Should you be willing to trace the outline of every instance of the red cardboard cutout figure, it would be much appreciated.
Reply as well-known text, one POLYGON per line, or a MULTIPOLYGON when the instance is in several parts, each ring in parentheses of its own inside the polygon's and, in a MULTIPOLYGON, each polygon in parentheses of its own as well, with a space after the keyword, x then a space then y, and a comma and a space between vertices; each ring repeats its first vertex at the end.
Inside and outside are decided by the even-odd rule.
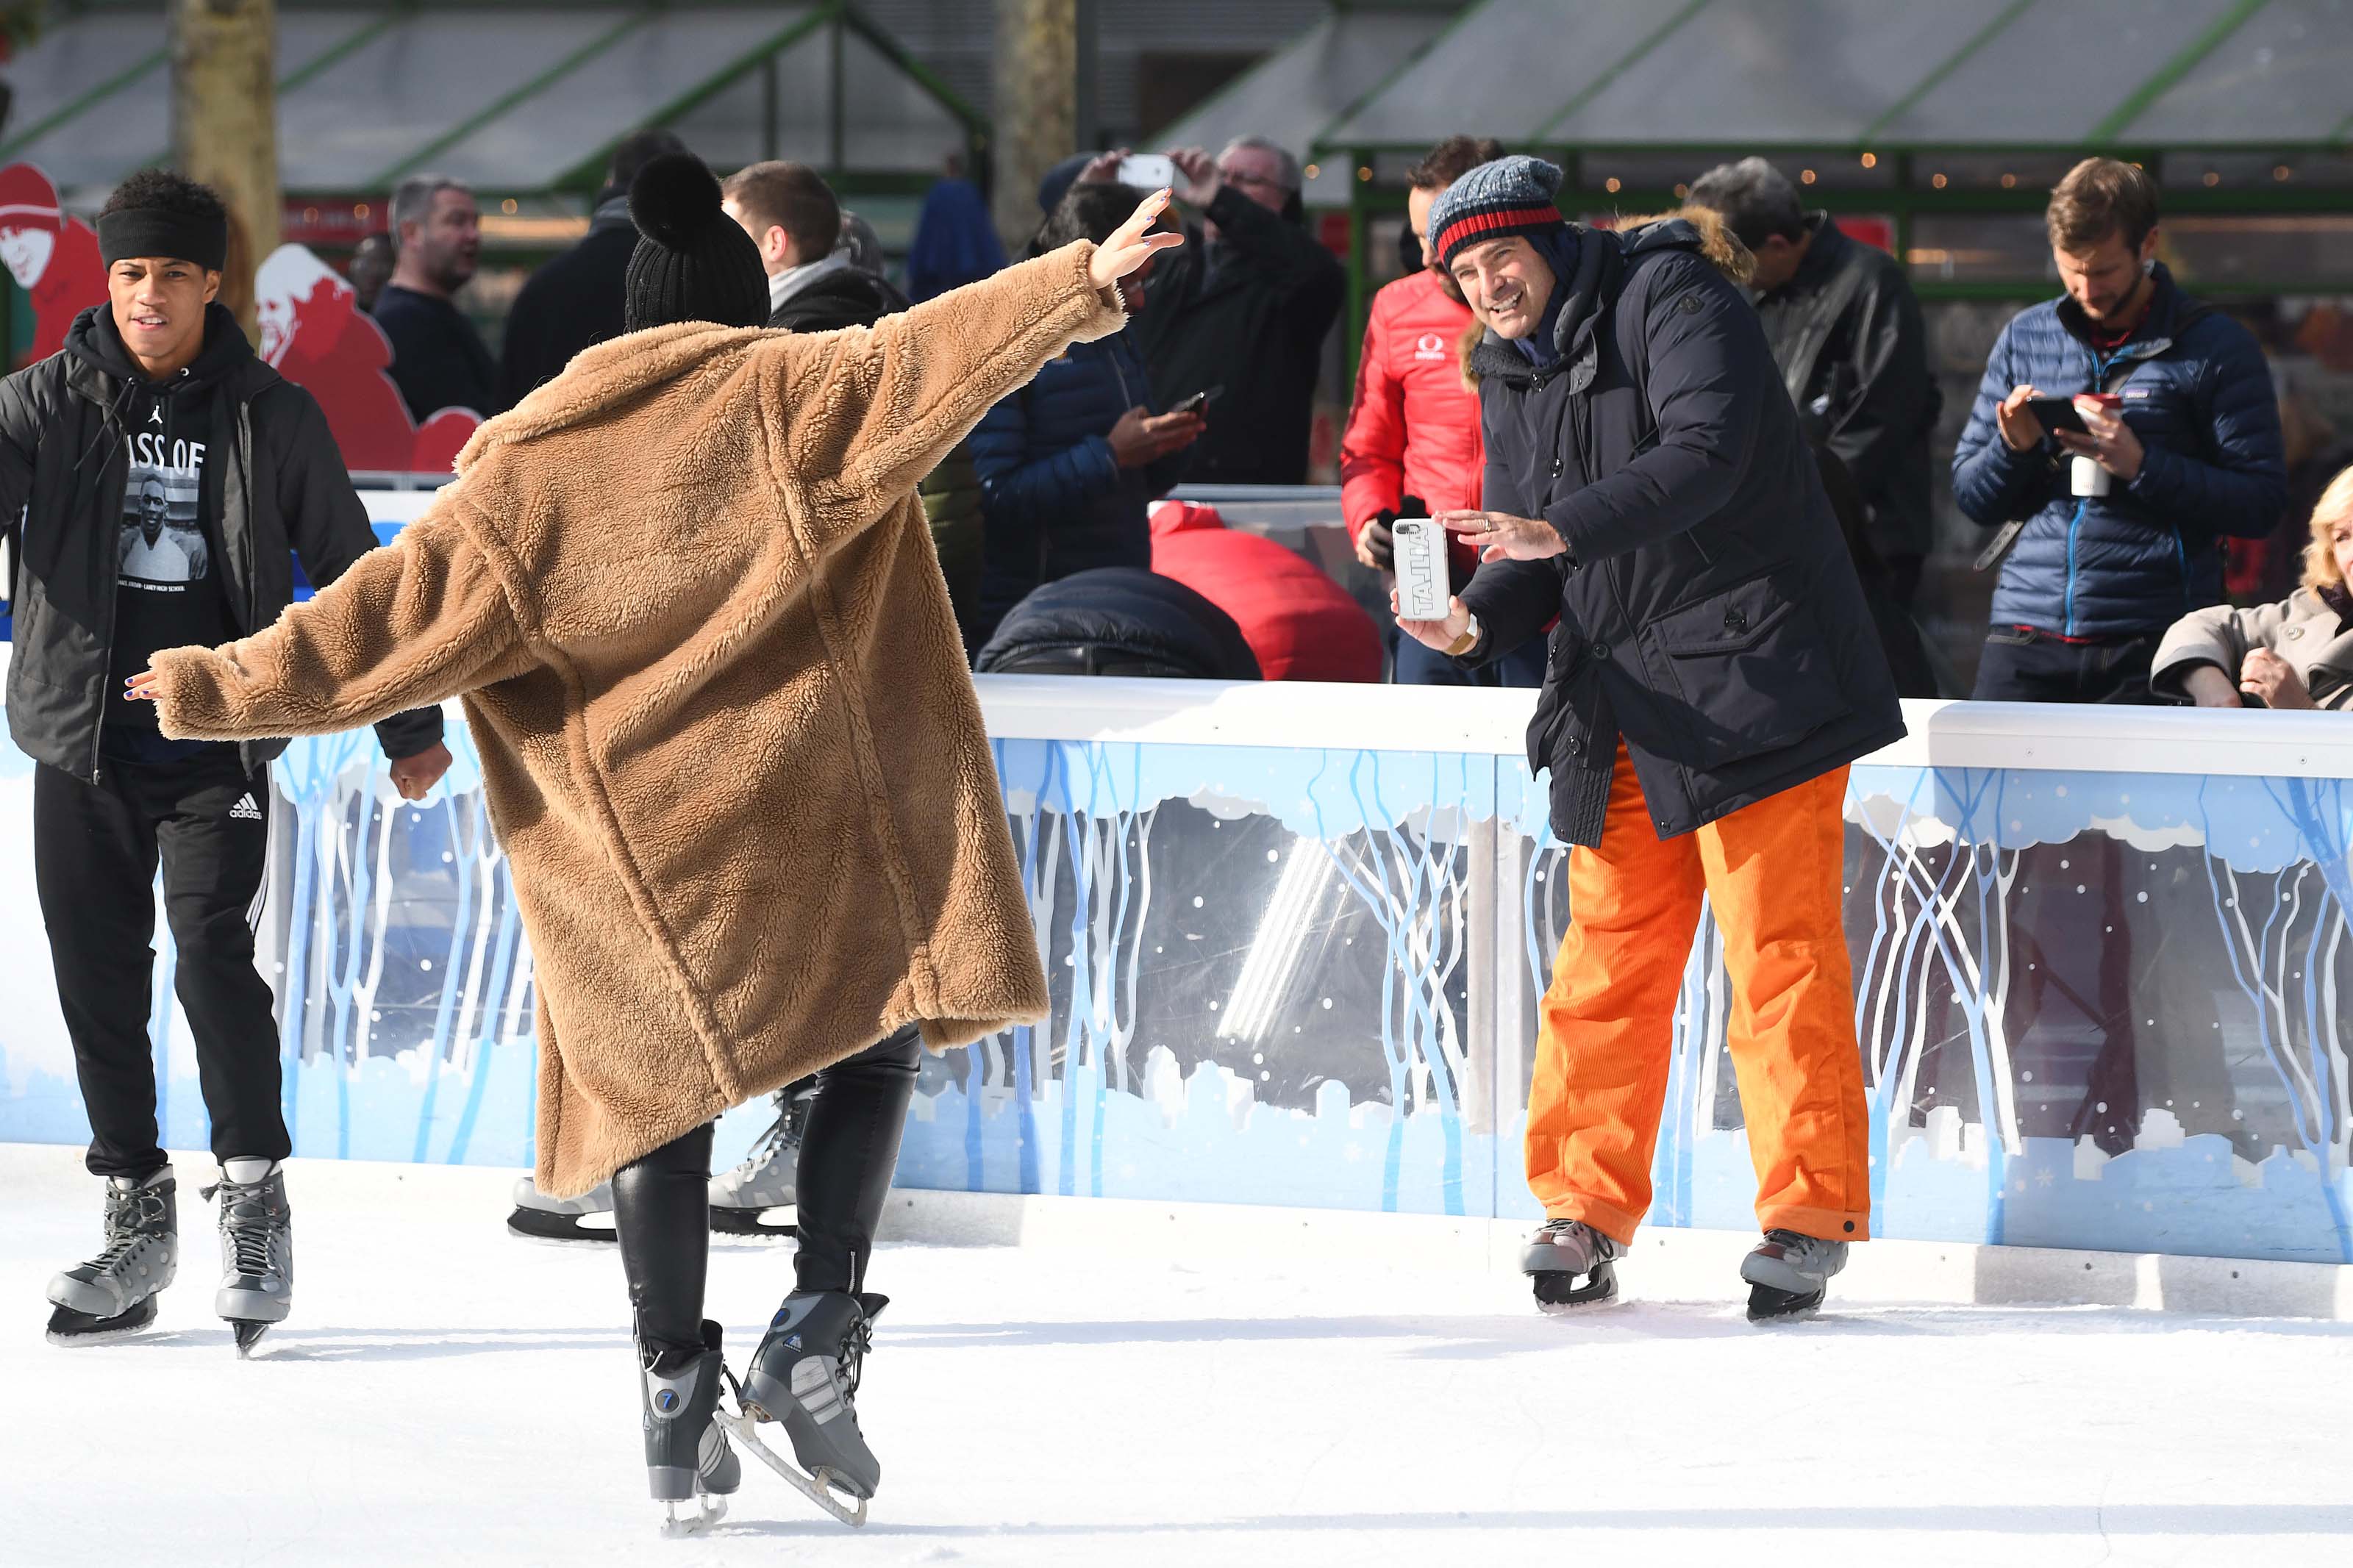
POLYGON ((105 274, 94 230, 79 220, 64 217, 54 184, 35 165, 19 162, 0 169, 0 258, 16 281, 29 295, 36 326, 31 345, 16 359, 17 369, 61 351, 69 325, 80 310, 107 299, 105 274))
POLYGON ((256 276, 262 357, 290 381, 308 390, 320 405, 350 469, 446 473, 480 420, 470 411, 446 409, 435 414, 421 429, 413 424, 386 368, 394 358, 390 343, 374 320, 358 310, 355 293, 348 282, 305 247, 287 243, 269 255, 256 276))

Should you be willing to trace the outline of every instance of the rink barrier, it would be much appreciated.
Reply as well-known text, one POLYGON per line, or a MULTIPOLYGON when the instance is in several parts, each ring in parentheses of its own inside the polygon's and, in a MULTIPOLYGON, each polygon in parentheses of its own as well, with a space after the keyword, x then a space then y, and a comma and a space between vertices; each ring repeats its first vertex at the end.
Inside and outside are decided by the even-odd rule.
MULTIPOLYGON (((1524 1223, 1538 1215, 1517 1173, 1536 1002, 1568 917, 1541 784, 1520 757, 1530 693, 986 677, 977 683, 1054 1001, 1051 1019, 925 1063, 899 1168, 907 1188, 1313 1208, 1524 1223)), ((1910 703, 1908 738, 1857 765, 1849 782, 1847 913, 1871 1110, 1875 1233, 1901 1239, 2338 1264, 2353 1261, 2347 1005, 2353 732, 2338 716, 1910 703)), ((454 1163, 528 1164, 534 1088, 531 966, 462 721, 451 775, 421 807, 397 802, 368 732, 299 742, 275 769, 274 852, 260 961, 279 991, 287 1112, 302 1154, 454 1163)), ((1650 1218, 1658 1227, 1748 1230, 1754 1185, 1725 1037, 1728 1003, 1716 933, 1703 921, 1681 995, 1650 1218)), ((75 1142, 86 1136, 31 889, 28 760, 0 747, 0 1139, 75 1142)), ((156 972, 153 1031, 166 1142, 201 1147, 206 1129, 165 943, 156 972)), ((725 1119, 717 1157, 732 1160, 765 1123, 760 1105, 725 1119)))

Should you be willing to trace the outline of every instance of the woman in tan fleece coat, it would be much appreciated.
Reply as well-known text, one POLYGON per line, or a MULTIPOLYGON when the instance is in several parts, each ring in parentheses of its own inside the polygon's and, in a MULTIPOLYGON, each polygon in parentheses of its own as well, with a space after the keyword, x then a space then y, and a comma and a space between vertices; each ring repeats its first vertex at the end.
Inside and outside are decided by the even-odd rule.
MULTIPOLYGON (((170 649, 133 688, 158 700, 165 734, 206 739, 339 731, 420 704, 461 697, 537 967, 539 1067, 537 1185, 575 1195, 611 1177, 645 1368, 647 1451, 657 1499, 732 1490, 735 1463, 711 1421, 721 1377, 716 1326, 700 1321, 710 1122, 721 1110, 844 1058, 887 1058, 856 1112, 807 1131, 849 1166, 869 1239, 895 1152, 916 1050, 903 1030, 941 1049, 1045 1016, 1048 996, 985 731, 915 486, 995 404, 1067 347, 1121 329, 1116 281, 1178 237, 1144 233, 1166 201, 1159 193, 1101 247, 1081 242, 876 324, 825 335, 768 332, 759 258, 698 161, 673 157, 648 166, 629 195, 641 238, 628 276, 629 335, 583 352, 562 375, 479 431, 427 515, 264 632, 218 649, 170 649)), ((880 1479, 849 1401, 878 1298, 860 1295, 858 1240, 812 1247, 811 1213, 843 1206, 803 1153, 801 1279, 754 1358, 742 1394, 752 1415, 785 1420, 804 1465, 862 1499, 880 1479)))

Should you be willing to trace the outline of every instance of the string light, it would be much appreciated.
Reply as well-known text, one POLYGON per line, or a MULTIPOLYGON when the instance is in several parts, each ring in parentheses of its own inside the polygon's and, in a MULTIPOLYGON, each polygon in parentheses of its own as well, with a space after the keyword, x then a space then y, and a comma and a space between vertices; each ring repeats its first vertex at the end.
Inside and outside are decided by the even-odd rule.
POLYGON ((1609 193, 1615 194, 1620 190, 1621 183, 1617 177, 1612 176, 1605 180, 1604 186, 1609 193))
POLYGON ((2005 173, 2000 177, 2000 183, 2002 189, 2014 189, 2017 184, 2017 176, 2012 173, 2005 173))
POLYGON ((2202 184, 2209 188, 2218 186, 2221 182, 2221 175, 2217 171, 2209 170, 2202 176, 2202 184))
POLYGON ((1861 154, 1860 162, 1862 166, 1867 170, 1875 168, 1877 162, 1875 153, 1871 152, 1865 152, 1861 154))
POLYGON ((1931 184, 1933 188, 1941 190, 1946 188, 1948 182, 1947 174, 1941 172, 1932 174, 1931 184))
POLYGON ((1813 184, 1817 179, 1817 173, 1812 169, 1809 168, 1801 170, 1801 183, 1808 185, 1813 184))
POLYGON ((1320 171, 1319 165, 1311 162, 1304 166, 1303 174, 1306 178, 1313 179, 1318 177, 1320 171))
POLYGON ((2285 182, 2291 178, 2291 169, 2287 164, 2275 165, 2272 172, 2273 178, 2279 182, 2285 182))

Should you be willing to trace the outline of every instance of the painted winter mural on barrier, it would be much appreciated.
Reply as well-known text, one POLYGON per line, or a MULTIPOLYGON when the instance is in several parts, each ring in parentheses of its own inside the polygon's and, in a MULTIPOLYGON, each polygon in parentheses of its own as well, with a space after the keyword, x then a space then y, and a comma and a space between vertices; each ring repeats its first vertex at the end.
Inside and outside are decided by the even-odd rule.
MULTIPOLYGON (((1056 1001, 1052 1021, 928 1063, 900 1166, 906 1185, 1532 1216, 1517 1152, 1535 1001, 1568 914, 1538 790, 1515 761, 1482 755, 1000 741, 997 756, 1056 1001)), ((1877 1223, 1888 1236, 2352 1261, 2345 965, 2352 802, 2334 781, 1858 767, 1849 802, 1848 916, 1873 1109, 1877 1223)), ((262 961, 280 986, 289 1115, 303 1154, 527 1164, 533 1096, 530 961, 459 727, 458 768, 423 807, 397 802, 369 735, 298 742, 278 770, 278 851, 262 961)), ((86 1137, 29 887, 30 763, 0 744, 0 956, 16 1003, 0 1020, 0 1138, 77 1142, 86 1137)), ((1656 1174, 1656 1223, 1748 1227, 1752 1182, 1724 1034, 1725 994, 1705 923, 1687 977, 1656 1174)), ((168 1141, 200 1147, 205 1131, 185 1025, 171 1004, 168 949, 156 965, 157 1057, 168 1141)), ((754 1106, 722 1128, 723 1160, 748 1143, 765 1117, 754 1106)))

